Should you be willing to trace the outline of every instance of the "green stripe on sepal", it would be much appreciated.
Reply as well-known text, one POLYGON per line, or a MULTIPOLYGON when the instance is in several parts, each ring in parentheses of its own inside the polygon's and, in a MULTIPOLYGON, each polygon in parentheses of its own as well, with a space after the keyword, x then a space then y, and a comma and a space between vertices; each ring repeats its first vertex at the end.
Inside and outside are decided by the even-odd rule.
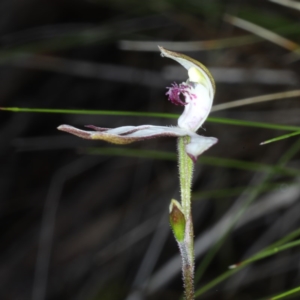
POLYGON ((170 224, 174 234, 175 238, 178 243, 183 242, 185 234, 185 230, 186 222, 185 217, 183 213, 182 208, 179 202, 173 199, 172 198, 169 208, 169 216, 170 224))
POLYGON ((208 69, 201 63, 194 59, 186 55, 172 51, 166 49, 160 46, 157 47, 161 50, 161 55, 172 59, 176 61, 189 71, 191 69, 196 68, 205 79, 206 82, 212 94, 211 96, 213 97, 215 93, 216 87, 215 82, 212 75, 208 69))

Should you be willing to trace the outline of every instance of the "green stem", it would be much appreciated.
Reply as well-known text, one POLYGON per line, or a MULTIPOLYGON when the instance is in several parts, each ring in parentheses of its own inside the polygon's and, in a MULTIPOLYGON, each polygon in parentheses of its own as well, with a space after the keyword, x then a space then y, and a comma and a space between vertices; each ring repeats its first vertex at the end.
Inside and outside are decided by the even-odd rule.
POLYGON ((193 162, 190 157, 186 153, 185 146, 189 141, 191 137, 187 136, 178 138, 179 171, 180 180, 181 200, 182 210, 184 214, 186 221, 186 227, 184 241, 179 245, 182 258, 182 268, 184 281, 185 291, 186 300, 194 300, 194 238, 192 217, 191 210, 191 190, 193 167, 193 162))

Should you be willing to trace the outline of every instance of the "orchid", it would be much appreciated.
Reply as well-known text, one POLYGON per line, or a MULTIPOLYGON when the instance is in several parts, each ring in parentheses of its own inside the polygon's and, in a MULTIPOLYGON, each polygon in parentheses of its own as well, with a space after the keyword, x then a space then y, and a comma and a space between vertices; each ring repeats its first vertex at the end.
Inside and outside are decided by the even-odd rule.
POLYGON ((162 56, 168 57, 180 63, 188 72, 188 80, 178 85, 175 82, 168 90, 166 94, 171 102, 176 105, 184 106, 184 110, 178 120, 178 125, 174 127, 149 125, 133 126, 124 126, 116 128, 104 128, 91 125, 85 126, 91 130, 82 130, 69 125, 60 125, 58 129, 85 139, 97 140, 101 140, 116 144, 127 144, 138 141, 160 137, 178 137, 189 136, 190 138, 185 146, 185 150, 189 157, 195 162, 199 156, 217 142, 217 139, 213 137, 207 137, 196 134, 196 132, 201 126, 209 115, 212 106, 215 89, 215 83, 209 71, 199 62, 185 55, 164 49, 163 47, 159 47, 162 56), (184 101, 180 98, 183 97, 184 101))
POLYGON ((124 126, 112 129, 99 127, 92 125, 85 126, 92 130, 82 130, 69 125, 60 125, 58 129, 75 135, 85 139, 101 140, 116 144, 127 144, 138 141, 160 137, 178 137, 178 159, 181 196, 181 203, 172 198, 169 210, 170 224, 179 247, 182 258, 182 268, 186 300, 193 300, 195 295, 194 292, 194 238, 191 208, 191 191, 193 167, 199 155, 208 149, 217 142, 217 138, 198 135, 196 131, 203 125, 211 110, 215 89, 215 85, 214 80, 207 68, 196 60, 182 54, 167 50, 162 47, 159 47, 162 56, 168 57, 180 63, 188 71, 188 77, 187 81, 180 84, 174 83, 168 89, 166 94, 171 103, 185 107, 184 110, 178 120, 177 126, 173 127, 148 125, 132 126, 124 126))

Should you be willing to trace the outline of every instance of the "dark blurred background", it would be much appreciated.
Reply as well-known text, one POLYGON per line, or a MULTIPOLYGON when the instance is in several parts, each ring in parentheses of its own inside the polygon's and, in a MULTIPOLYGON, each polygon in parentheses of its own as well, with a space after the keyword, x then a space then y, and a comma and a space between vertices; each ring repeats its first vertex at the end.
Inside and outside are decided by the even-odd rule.
MULTIPOLYGON (((179 200, 177 164, 173 156, 161 157, 157 155, 142 157, 147 149, 175 153, 176 141, 172 139, 152 140, 119 148, 100 142, 83 140, 55 130, 61 124, 69 124, 81 128, 88 124, 106 127, 147 124, 176 125, 176 119, 102 115, 31 113, 2 111, 0 120, 1 178, 0 184, 1 206, 0 212, 1 238, 0 298, 4 300, 46 300, 180 299, 183 290, 177 246, 168 225, 168 207, 171 197, 179 200)), ((169 0, 139 1, 129 0, 94 1, 72 0, 2 0, 0 6, 0 107, 9 107, 181 113, 182 108, 174 106, 165 97, 166 86, 186 79, 186 72, 174 62, 159 55, 157 44, 175 51, 183 52, 205 64, 215 76, 217 87, 215 104, 262 95, 299 89, 300 55, 294 52, 300 42, 300 11, 271 1, 169 0), (240 28, 226 14, 235 16, 267 29, 292 41, 279 44, 262 37, 256 27, 253 32, 240 28)), ((229 266, 246 258, 300 226, 299 202, 299 144, 297 136, 264 146, 258 143, 288 132, 253 127, 226 125, 210 121, 198 132, 219 138, 219 143, 205 154, 195 169, 193 205, 197 259, 196 266, 207 260, 207 253, 215 253, 195 288, 197 289, 227 270, 229 266), (282 170, 274 173, 272 167, 279 163, 287 165, 292 171, 282 170), (242 210, 243 214, 235 224, 231 223, 242 210), (285 160, 288 150, 294 152, 285 160)), ((200 299, 260 299, 298 286, 300 282, 299 249, 295 248, 256 263, 202 295, 200 299)), ((216 111, 210 115, 214 117, 299 126, 300 96, 216 111)))

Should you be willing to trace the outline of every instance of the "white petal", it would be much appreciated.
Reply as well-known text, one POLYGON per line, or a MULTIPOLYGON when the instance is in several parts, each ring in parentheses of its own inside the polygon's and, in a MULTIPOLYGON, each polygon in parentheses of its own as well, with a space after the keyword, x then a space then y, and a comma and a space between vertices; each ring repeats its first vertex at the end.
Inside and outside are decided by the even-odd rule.
POLYGON ((106 128, 102 128, 90 125, 87 127, 94 129, 95 131, 86 130, 82 130, 68 125, 62 125, 58 127, 59 130, 67 132, 85 139, 97 140, 101 140, 116 144, 127 144, 138 141, 160 137, 174 137, 185 136, 189 134, 187 131, 178 127, 155 126, 151 125, 131 126, 125 126, 112 129, 106 128))
POLYGON ((199 155, 200 155, 205 151, 218 142, 218 139, 214 137, 206 137, 195 134, 191 135, 189 136, 191 136, 191 140, 189 144, 186 145, 186 151, 190 158, 191 158, 195 163, 197 159, 199 155))

